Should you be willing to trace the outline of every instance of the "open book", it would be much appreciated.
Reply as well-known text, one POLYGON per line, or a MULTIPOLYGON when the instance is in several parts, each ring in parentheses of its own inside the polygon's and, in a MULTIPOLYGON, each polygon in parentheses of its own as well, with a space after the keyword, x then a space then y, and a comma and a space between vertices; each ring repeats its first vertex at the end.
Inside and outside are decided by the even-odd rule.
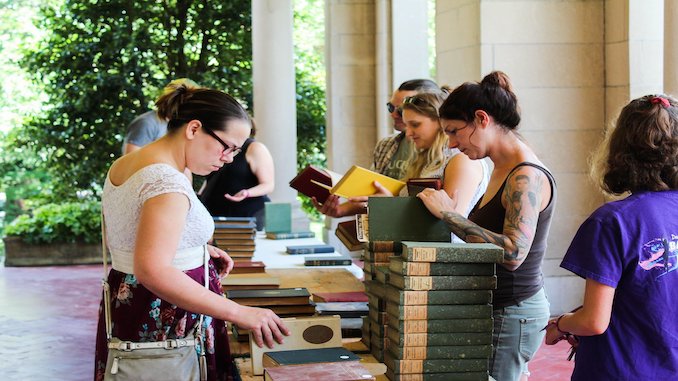
POLYGON ((315 197, 320 203, 324 202, 330 194, 334 194, 346 198, 358 196, 369 196, 375 194, 378 190, 373 186, 374 180, 378 182, 396 196, 405 185, 405 183, 355 165, 342 176, 330 171, 312 166, 308 166, 303 170, 290 182, 290 186, 306 196, 315 197))

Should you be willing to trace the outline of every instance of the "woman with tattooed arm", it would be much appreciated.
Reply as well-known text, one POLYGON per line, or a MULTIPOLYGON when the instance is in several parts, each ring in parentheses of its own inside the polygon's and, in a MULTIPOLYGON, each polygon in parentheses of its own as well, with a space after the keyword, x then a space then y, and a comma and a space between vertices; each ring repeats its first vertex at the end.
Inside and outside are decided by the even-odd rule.
POLYGON ((456 211, 457 197, 450 198, 446 192, 427 189, 418 195, 432 214, 444 220, 454 234, 469 243, 489 242, 504 248, 504 263, 497 267, 498 284, 493 299, 494 312, 493 355, 490 361, 490 374, 498 381, 526 380, 529 375, 527 364, 539 347, 545 333, 541 330, 548 322, 549 306, 543 287, 541 265, 556 199, 555 181, 550 173, 516 130, 521 119, 516 97, 512 90, 508 77, 503 72, 492 72, 479 83, 464 83, 450 94, 439 110, 442 125, 449 138, 449 146, 460 150, 472 159, 490 158, 495 165, 486 192, 466 219, 456 211))

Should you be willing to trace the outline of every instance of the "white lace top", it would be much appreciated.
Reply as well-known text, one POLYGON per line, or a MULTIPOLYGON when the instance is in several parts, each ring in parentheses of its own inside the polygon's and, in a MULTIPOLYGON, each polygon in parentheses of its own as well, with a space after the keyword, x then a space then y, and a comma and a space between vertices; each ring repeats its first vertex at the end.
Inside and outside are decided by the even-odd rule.
POLYGON ((117 186, 112 184, 108 175, 105 181, 102 200, 108 246, 113 256, 113 266, 116 270, 131 273, 125 263, 134 262, 131 257, 134 252, 141 208, 145 201, 162 194, 171 193, 180 193, 186 195, 189 201, 189 209, 186 220, 177 249, 178 254, 190 255, 194 257, 193 263, 202 264, 203 251, 194 249, 205 245, 212 235, 214 230, 214 222, 208 211, 199 200, 186 176, 168 164, 152 164, 137 171, 122 184, 117 186), (129 256, 129 258, 120 258, 120 256, 129 256))

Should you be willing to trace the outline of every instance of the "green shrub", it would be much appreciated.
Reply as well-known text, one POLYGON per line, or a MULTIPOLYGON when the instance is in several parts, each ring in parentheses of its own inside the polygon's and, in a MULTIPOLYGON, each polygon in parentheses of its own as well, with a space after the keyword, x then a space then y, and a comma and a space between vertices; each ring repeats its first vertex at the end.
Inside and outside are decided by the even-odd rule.
POLYGON ((101 241, 100 209, 100 203, 95 201, 85 201, 83 202, 74 202, 46 204, 35 209, 31 215, 24 214, 19 216, 10 224, 5 227, 5 235, 10 236, 17 236, 27 243, 70 243, 75 242, 96 243, 101 241))

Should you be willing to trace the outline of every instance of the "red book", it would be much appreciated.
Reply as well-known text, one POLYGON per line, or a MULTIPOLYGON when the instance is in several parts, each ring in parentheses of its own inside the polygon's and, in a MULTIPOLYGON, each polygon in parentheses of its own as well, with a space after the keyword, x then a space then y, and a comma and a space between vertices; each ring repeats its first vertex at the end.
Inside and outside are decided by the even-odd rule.
POLYGON ((409 196, 416 196, 416 194, 427 188, 432 188, 436 190, 442 189, 442 179, 438 178, 412 178, 407 181, 407 187, 409 196))
POLYGON ((230 274, 236 274, 257 273, 265 273, 265 264, 260 261, 243 261, 241 262, 234 262, 234 266, 230 274))
POLYGON ((289 185, 303 195, 310 197, 315 197, 318 202, 324 203, 330 194, 329 188, 331 188, 336 181, 342 177, 342 175, 322 168, 311 165, 309 165, 301 171, 295 178, 290 181, 289 185), (319 183, 325 185, 326 187, 317 184, 319 183))
POLYGON ((362 291, 355 291, 351 292, 333 292, 317 293, 313 293, 313 300, 317 302, 323 303, 340 302, 368 302, 368 298, 366 293, 362 291))
POLYGON ((294 365, 265 368, 265 381, 316 381, 320 380, 325 381, 374 381, 375 377, 371 375, 369 371, 357 361, 348 361, 344 362, 338 362, 318 363, 299 365, 294 365))

